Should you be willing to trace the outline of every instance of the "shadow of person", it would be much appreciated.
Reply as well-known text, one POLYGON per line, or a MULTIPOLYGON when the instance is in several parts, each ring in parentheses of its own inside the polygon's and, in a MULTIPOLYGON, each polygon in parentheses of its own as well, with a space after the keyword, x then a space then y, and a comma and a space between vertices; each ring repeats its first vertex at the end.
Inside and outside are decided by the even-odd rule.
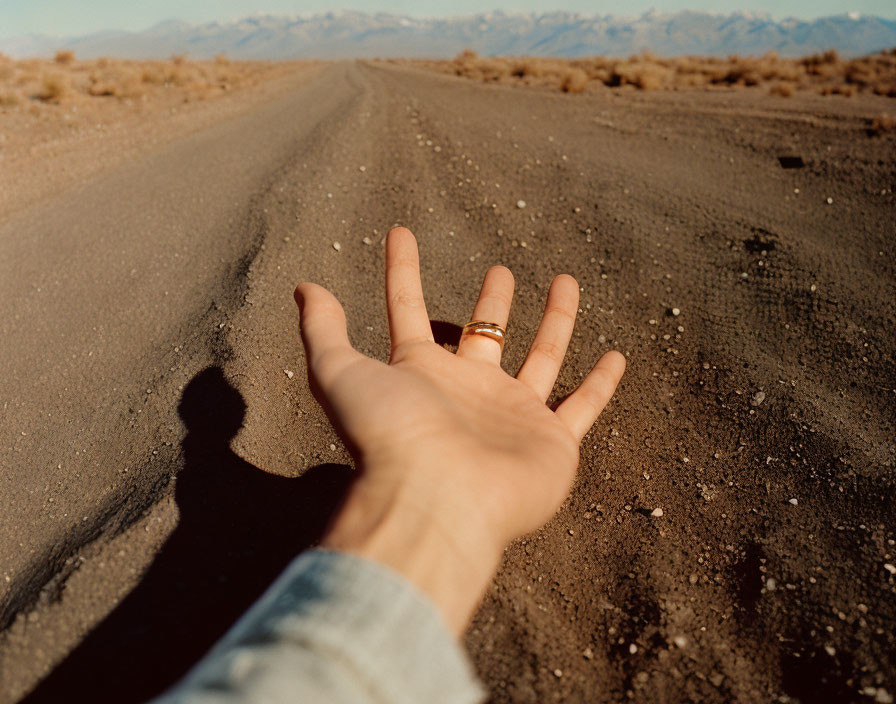
POLYGON ((188 432, 183 442, 184 467, 176 477, 175 497, 180 513, 180 522, 137 587, 122 602, 24 701, 29 702, 89 701, 93 704, 142 702, 158 694, 179 679, 249 607, 298 553, 318 541, 333 511, 338 508, 353 474, 347 465, 318 465, 294 479, 268 474, 235 455, 229 444, 242 425, 246 406, 241 394, 227 382, 220 368, 212 366, 199 373, 184 390, 178 410, 188 432))

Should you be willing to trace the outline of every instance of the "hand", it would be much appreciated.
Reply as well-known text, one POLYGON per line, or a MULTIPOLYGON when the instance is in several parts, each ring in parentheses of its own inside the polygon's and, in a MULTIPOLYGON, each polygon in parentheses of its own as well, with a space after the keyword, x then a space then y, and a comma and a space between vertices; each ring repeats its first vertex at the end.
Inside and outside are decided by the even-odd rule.
MULTIPOLYGON (((348 340, 344 310, 326 289, 308 282, 295 289, 311 387, 355 459, 359 475, 322 545, 376 559, 399 571, 434 600, 455 632, 461 634, 493 575, 506 543, 543 525, 554 514, 570 490, 577 468, 579 443, 611 397, 625 368, 625 358, 616 351, 604 355, 578 388, 553 411, 546 405, 572 334, 579 296, 578 283, 568 275, 558 276, 551 285, 543 318, 529 353, 516 378, 502 371, 500 343, 481 335, 464 337, 455 355, 434 342, 422 292, 416 241, 409 230, 397 227, 389 233, 386 246, 386 289, 391 345, 388 365, 353 350, 348 340)), ((487 272, 472 319, 507 325, 514 280, 508 268, 495 266, 487 272)))

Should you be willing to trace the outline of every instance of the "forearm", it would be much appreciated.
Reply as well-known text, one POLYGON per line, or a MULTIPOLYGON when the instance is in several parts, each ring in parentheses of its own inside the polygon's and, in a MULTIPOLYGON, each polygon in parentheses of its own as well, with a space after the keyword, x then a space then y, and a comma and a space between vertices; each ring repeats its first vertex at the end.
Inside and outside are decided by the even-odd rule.
POLYGON ((386 565, 397 572, 433 601, 451 631, 458 637, 462 635, 499 566, 503 546, 496 543, 492 532, 480 527, 478 517, 470 514, 462 523, 446 520, 440 501, 429 500, 419 493, 406 492, 380 484, 375 488, 362 477, 353 486, 345 503, 322 541, 323 547, 360 556, 386 565))

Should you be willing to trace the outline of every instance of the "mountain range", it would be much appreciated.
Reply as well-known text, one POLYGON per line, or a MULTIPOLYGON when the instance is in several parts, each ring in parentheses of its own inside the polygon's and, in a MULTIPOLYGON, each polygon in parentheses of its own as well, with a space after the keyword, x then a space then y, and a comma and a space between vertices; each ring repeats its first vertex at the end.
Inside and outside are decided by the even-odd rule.
POLYGON ((393 57, 451 57, 467 47, 485 55, 518 55, 576 57, 590 55, 628 55, 647 50, 666 56, 695 54, 714 55, 740 54, 755 55, 773 50, 784 56, 802 55, 833 48, 847 55, 861 55, 896 46, 896 20, 851 13, 810 20, 774 19, 770 15, 741 12, 725 14, 690 11, 670 13, 649 12, 636 17, 592 16, 566 12, 520 13, 497 11, 462 17, 425 19, 391 14, 344 11, 307 16, 256 15, 232 21, 193 25, 173 19, 141 32, 108 31, 77 37, 57 37, 37 35, 0 39, 0 51, 15 57, 47 55, 58 49, 72 49, 82 58, 109 56, 132 58, 160 58, 183 52, 195 58, 206 58, 222 53, 234 59, 345 58, 393 57))

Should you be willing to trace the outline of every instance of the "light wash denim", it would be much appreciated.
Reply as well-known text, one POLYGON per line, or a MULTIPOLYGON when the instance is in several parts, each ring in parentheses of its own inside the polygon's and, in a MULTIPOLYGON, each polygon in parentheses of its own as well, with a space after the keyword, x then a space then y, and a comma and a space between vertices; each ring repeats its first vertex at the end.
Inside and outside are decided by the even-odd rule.
POLYGON ((473 673, 468 657, 429 600, 392 569, 364 558, 316 548, 297 557, 271 587, 191 671, 185 678, 152 704, 261 704, 300 703, 331 704, 472 704, 484 701, 486 692, 473 673))

